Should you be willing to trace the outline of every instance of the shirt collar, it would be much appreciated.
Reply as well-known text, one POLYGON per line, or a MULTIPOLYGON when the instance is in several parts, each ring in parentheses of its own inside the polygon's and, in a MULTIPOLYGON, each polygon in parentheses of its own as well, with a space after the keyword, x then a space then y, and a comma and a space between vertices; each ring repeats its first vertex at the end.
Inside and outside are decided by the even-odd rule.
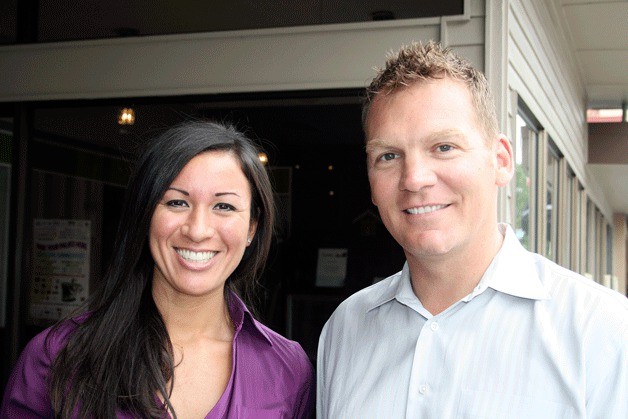
POLYGON ((500 222, 498 227, 504 238, 502 246, 484 274, 478 285, 470 295, 470 299, 482 292, 489 287, 497 291, 518 297, 537 300, 550 299, 550 294, 543 284, 532 253, 528 252, 521 244, 517 238, 511 226, 500 222))
POLYGON ((242 329, 246 331, 258 335, 270 345, 272 346, 272 341, 266 332, 255 319, 239 296, 234 292, 230 290, 228 293, 228 302, 230 315, 235 328, 235 337, 239 334, 242 329))
MULTIPOLYGON (((503 222, 497 226, 504 237, 503 244, 476 287, 463 301, 469 301, 483 292, 489 287, 497 291, 518 297, 537 300, 550 299, 549 293, 541 281, 537 266, 531 253, 526 250, 520 243, 511 227, 503 222)), ((382 289, 379 294, 374 298, 368 310, 378 307, 394 299, 407 306, 420 312, 424 310, 422 305, 412 289, 409 267, 406 261, 401 272, 388 279, 388 286, 382 289)))
POLYGON ((408 264, 405 262, 402 271, 383 281, 387 281, 387 286, 379 291, 381 292, 373 298, 372 303, 367 310, 370 310, 380 306, 394 299, 395 299, 401 303, 417 310, 422 306, 420 302, 413 291, 410 279, 410 273, 408 264))

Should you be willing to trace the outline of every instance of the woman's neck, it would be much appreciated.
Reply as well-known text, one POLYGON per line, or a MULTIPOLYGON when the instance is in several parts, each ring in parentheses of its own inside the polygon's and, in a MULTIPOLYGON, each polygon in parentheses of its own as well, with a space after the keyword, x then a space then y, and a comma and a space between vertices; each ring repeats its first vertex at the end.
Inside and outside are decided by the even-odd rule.
POLYGON ((161 290, 153 287, 153 296, 155 303, 162 317, 171 340, 173 343, 177 342, 181 344, 199 339, 232 340, 234 329, 227 303, 224 296, 224 292, 203 296, 185 296, 161 290))

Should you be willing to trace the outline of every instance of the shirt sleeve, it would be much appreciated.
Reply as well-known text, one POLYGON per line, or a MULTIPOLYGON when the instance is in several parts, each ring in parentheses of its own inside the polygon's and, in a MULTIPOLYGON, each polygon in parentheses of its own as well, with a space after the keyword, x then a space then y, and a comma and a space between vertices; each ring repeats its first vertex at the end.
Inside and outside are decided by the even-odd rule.
POLYGON ((19 358, 14 368, 6 386, 0 411, 0 418, 18 418, 22 419, 35 418, 54 418, 48 388, 48 377, 52 362, 51 353, 46 343, 47 329, 32 339, 25 348, 19 358))

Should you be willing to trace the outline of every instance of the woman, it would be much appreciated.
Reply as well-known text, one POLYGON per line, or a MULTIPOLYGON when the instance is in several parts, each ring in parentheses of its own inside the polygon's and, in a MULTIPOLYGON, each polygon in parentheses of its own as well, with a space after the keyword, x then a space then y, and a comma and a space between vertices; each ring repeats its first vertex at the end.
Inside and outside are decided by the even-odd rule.
POLYGON ((156 138, 138 161, 136 171, 130 182, 112 260, 102 288, 93 298, 87 313, 46 330, 28 343, 7 385, 0 417, 109 417, 252 418, 306 417, 311 415, 313 375, 311 366, 302 348, 255 321, 238 295, 250 301, 270 248, 274 217, 274 206, 271 186, 266 172, 258 159, 258 151, 246 137, 233 128, 207 122, 189 122, 173 128, 156 138))

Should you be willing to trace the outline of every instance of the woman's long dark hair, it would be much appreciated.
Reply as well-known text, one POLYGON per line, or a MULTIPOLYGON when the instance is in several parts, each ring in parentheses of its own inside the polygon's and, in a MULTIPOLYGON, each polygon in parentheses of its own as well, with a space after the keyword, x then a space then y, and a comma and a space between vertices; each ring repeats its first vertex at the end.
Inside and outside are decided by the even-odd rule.
MULTIPOLYGON (((152 298, 151 287, 154 264, 148 245, 149 226, 156 205, 183 167, 195 156, 206 151, 219 150, 229 151, 238 159, 251 187, 252 200, 251 219, 257 221, 257 229, 252 244, 248 246, 240 263, 227 281, 227 287, 239 293, 247 302, 251 302, 271 245, 275 213, 272 189, 266 170, 258 159, 258 148, 247 138, 233 127, 209 122, 186 122, 167 131, 153 140, 138 160, 135 171, 130 180, 111 262, 104 278, 103 284, 90 300, 88 315, 76 322, 76 330, 71 333, 66 344, 55 359, 50 378, 50 394, 56 417, 68 418, 77 413, 81 417, 108 418, 115 417, 116 410, 128 411, 137 417, 164 417, 166 407, 173 412, 168 398, 172 387, 166 388, 174 373, 172 345, 162 318, 152 298), (159 406, 157 392, 164 398, 166 406, 159 406)), ((57 327, 49 334, 49 338, 61 330, 57 327)))

